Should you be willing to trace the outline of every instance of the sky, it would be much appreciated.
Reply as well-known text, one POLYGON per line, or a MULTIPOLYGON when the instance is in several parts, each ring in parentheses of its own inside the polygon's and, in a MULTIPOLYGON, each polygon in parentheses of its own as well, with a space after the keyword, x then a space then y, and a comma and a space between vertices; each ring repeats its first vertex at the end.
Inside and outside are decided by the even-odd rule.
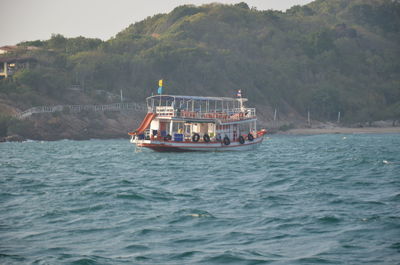
POLYGON ((189 4, 201 5, 206 3, 215 2, 228 4, 232 4, 244 1, 251 7, 255 7, 259 10, 266 10, 271 9, 284 11, 294 5, 302 5, 313 1, 311 0, 215 0, 118 0, 14 0, 8 1, 4 0, 0 0, 0 47, 6 45, 14 45, 22 41, 43 40, 49 39, 52 34, 61 34, 67 37, 74 37, 81 36, 101 39, 106 40, 112 37, 133 23, 140 21, 149 16, 161 13, 167 13, 171 11, 176 7, 180 5, 189 4))

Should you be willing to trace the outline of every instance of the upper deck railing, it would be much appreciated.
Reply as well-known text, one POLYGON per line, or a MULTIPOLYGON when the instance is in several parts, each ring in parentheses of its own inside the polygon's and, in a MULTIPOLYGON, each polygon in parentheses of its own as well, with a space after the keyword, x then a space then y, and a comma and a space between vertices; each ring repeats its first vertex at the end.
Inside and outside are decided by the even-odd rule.
POLYGON ((194 110, 196 111, 181 109, 175 109, 170 106, 156 106, 155 111, 158 117, 173 118, 195 119, 198 120, 218 120, 226 122, 231 121, 237 121, 249 119, 252 119, 256 117, 256 108, 236 108, 228 110, 222 111, 212 111, 214 112, 194 110))
POLYGON ((156 113, 160 117, 169 117, 191 119, 196 119, 228 121, 234 121, 256 118, 256 110, 253 108, 246 108, 243 103, 248 100, 244 98, 208 97, 182 96, 161 95, 156 96, 147 97, 147 102, 148 112, 156 113))

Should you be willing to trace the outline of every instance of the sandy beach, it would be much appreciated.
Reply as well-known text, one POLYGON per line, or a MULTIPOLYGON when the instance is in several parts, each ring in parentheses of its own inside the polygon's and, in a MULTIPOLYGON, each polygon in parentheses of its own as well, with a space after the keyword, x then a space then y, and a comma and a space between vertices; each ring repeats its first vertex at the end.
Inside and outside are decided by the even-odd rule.
POLYGON ((276 134, 297 135, 305 135, 326 134, 358 134, 373 133, 377 134, 384 133, 400 133, 400 127, 368 127, 356 128, 338 127, 335 127, 331 128, 301 128, 291 129, 287 131, 281 131, 276 134))

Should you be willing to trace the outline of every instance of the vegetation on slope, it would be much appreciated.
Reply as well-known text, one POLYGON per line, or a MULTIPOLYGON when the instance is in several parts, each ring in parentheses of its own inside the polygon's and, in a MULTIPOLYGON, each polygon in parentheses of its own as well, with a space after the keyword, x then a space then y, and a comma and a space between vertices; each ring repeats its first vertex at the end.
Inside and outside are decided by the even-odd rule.
POLYGON ((53 35, 48 41, 36 41, 20 43, 19 55, 30 55, 37 59, 36 66, 19 72, 11 79, 0 81, 0 94, 22 108, 46 102, 64 102, 69 91, 65 89, 77 84, 92 98, 97 95, 94 101, 104 100, 92 91, 102 90, 118 94, 121 89, 133 101, 141 101, 156 90, 157 79, 166 79, 166 93, 196 95, 231 96, 238 89, 242 89, 247 97, 259 107, 278 108, 281 114, 295 111, 304 117, 309 109, 315 118, 324 121, 335 120, 340 110, 344 122, 369 121, 383 119, 398 119, 400 115, 400 7, 399 1, 383 0, 318 0, 304 6, 295 6, 285 12, 275 11, 259 11, 242 2, 235 5, 209 4, 197 7, 189 5, 178 7, 168 14, 160 14, 131 25, 108 41, 80 37, 68 39, 60 35, 53 35), (37 51, 23 50, 28 46, 40 47, 37 51))

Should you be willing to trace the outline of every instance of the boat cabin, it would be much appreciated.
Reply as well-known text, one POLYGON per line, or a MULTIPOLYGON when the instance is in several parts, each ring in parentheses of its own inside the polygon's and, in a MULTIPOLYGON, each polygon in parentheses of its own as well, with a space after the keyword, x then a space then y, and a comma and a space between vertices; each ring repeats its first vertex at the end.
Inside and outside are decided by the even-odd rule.
POLYGON ((194 142, 216 142, 228 138, 231 142, 239 141, 239 137, 242 135, 248 136, 248 134, 256 133, 256 113, 255 108, 246 108, 243 103, 248 100, 243 98, 207 97, 185 96, 162 95, 157 95, 146 98, 148 113, 153 114, 150 123, 143 132, 142 139, 168 141, 183 142, 187 141, 194 142))

